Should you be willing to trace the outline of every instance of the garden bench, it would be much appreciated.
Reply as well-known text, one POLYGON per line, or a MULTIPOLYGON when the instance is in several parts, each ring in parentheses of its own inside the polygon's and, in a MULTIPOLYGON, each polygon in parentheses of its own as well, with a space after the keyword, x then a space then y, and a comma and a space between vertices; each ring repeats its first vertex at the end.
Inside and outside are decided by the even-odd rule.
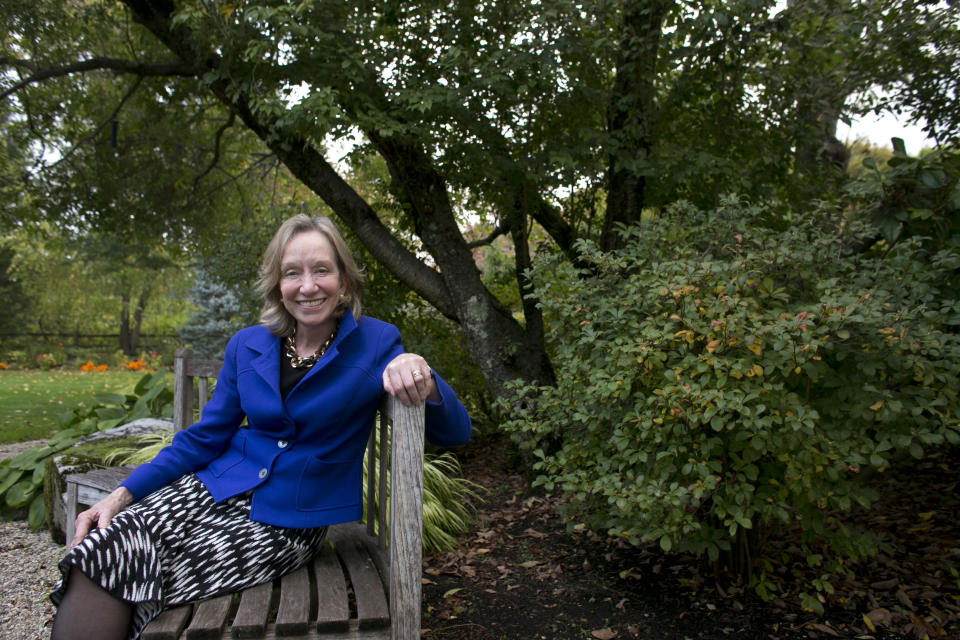
MULTIPOLYGON (((304 567, 279 579, 239 592, 167 610, 149 625, 142 636, 146 640, 197 640, 227 638, 315 640, 370 640, 377 639, 412 640, 420 637, 422 550, 422 508, 424 407, 405 407, 393 397, 385 395, 378 419, 379 442, 389 442, 391 447, 376 447, 373 430, 368 445, 367 480, 364 495, 366 521, 329 526, 329 544, 304 567), (391 521, 387 525, 388 500, 391 521)), ((193 359, 188 349, 176 352, 174 368, 174 430, 192 425, 195 393, 198 408, 208 400, 208 378, 215 378, 222 362, 193 359)), ((74 521, 80 504, 93 504, 114 489, 133 469, 120 467, 66 475, 67 540, 72 539, 74 521)))

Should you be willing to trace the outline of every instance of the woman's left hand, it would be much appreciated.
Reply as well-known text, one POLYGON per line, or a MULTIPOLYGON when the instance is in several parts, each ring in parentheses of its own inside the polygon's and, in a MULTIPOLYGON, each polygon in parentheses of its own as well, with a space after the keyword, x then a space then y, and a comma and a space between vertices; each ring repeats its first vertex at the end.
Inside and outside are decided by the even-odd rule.
POLYGON ((383 373, 383 387, 386 392, 396 397, 406 406, 418 405, 427 400, 439 403, 440 399, 430 368, 422 357, 416 354, 404 353, 398 356, 389 363, 383 373))

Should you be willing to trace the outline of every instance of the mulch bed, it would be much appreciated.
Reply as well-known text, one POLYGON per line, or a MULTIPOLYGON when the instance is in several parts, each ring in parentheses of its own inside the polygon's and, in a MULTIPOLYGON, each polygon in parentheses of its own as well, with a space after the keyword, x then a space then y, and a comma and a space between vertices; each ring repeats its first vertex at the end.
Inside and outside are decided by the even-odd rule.
POLYGON ((782 532, 769 546, 777 598, 766 603, 744 586, 719 584, 694 557, 664 553, 656 546, 633 548, 581 528, 571 532, 556 511, 561 499, 530 491, 522 471, 510 465, 503 442, 480 441, 460 452, 466 476, 488 489, 476 523, 455 552, 425 557, 423 637, 432 640, 617 639, 647 640, 733 638, 751 639, 848 638, 887 640, 902 638, 960 638, 960 531, 957 486, 960 470, 955 450, 938 453, 919 463, 906 463, 873 478, 881 497, 870 511, 847 514, 846 521, 879 534, 885 543, 881 554, 851 566, 852 576, 834 581, 835 592, 826 598, 822 617, 801 608, 799 592, 816 593, 808 584, 820 574, 801 554, 796 531, 782 532))

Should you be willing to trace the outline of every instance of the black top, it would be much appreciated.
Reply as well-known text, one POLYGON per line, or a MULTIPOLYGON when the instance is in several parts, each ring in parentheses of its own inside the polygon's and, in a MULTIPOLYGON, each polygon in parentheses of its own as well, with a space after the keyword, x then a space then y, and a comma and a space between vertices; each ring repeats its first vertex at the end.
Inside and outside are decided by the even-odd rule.
POLYGON ((285 398, 288 394, 305 375, 310 371, 310 367, 300 368, 294 368, 291 363, 290 358, 285 356, 281 351, 280 358, 280 365, 279 388, 281 393, 281 397, 285 398))

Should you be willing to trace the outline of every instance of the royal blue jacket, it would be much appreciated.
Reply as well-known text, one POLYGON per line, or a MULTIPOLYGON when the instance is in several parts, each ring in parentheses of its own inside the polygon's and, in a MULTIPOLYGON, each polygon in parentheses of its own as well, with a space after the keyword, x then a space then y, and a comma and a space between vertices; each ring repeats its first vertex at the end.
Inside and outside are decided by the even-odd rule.
MULTIPOLYGON (((362 461, 373 421, 383 394, 382 373, 389 362, 403 351, 399 331, 392 325, 364 316, 357 323, 349 312, 341 322, 337 337, 322 357, 284 399, 279 392, 280 340, 261 325, 244 329, 233 336, 226 347, 224 362, 211 398, 202 411, 201 421, 178 433, 152 462, 138 466, 122 484, 138 499, 193 471, 217 502, 252 490, 251 519, 278 526, 304 528, 357 520, 362 517, 362 461)), ((434 373, 441 402, 426 404, 426 440, 441 446, 457 446, 469 440, 470 418, 450 387, 434 373)))

